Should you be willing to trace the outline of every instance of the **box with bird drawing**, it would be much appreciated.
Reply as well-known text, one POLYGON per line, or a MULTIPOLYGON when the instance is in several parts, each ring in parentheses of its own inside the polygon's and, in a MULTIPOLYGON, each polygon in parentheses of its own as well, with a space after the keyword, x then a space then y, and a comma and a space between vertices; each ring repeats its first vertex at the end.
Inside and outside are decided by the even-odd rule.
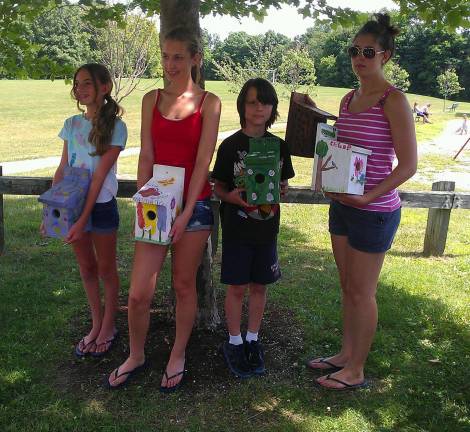
POLYGON ((171 238, 169 234, 174 221, 181 211, 182 207, 184 184, 184 168, 156 164, 153 168, 153 177, 132 197, 136 204, 135 231, 135 240, 165 245, 171 243, 171 238))
POLYGON ((316 191, 322 191, 363 195, 364 191, 367 158, 372 152, 366 149, 337 141, 337 131, 335 127, 325 124, 320 124, 318 127, 315 146, 315 153, 312 177, 312 189, 316 191))

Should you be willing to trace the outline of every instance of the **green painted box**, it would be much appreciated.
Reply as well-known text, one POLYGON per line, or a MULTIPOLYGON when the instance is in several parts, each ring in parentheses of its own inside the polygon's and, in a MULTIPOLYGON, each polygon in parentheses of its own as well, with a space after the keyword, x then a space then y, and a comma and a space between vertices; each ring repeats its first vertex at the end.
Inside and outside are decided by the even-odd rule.
POLYGON ((245 159, 245 186, 248 204, 253 205, 272 204, 280 202, 280 174, 281 170, 280 161, 280 140, 276 137, 264 137, 262 138, 251 138, 249 142, 250 150, 245 159))

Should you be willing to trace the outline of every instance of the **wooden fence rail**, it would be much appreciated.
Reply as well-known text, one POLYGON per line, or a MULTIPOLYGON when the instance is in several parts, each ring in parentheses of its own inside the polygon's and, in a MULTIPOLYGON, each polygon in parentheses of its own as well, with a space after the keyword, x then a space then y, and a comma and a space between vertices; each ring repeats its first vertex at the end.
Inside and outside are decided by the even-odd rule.
MULTIPOLYGON (((433 190, 425 192, 411 192, 403 191, 399 192, 403 207, 422 208, 430 208, 425 239, 425 248, 424 252, 425 256, 436 255, 442 255, 444 251, 451 209, 470 209, 470 193, 454 192, 455 182, 438 182, 433 185, 433 190)), ((3 176, 0 165, 0 255, 4 249, 4 227, 3 204, 3 195, 39 195, 51 187, 52 178, 24 177, 3 176)), ((289 187, 289 193, 281 201, 287 203, 310 204, 328 204, 329 200, 320 193, 316 193, 306 187, 289 187)), ((118 197, 129 198, 136 192, 136 180, 119 180, 119 186, 118 197)), ((217 240, 213 245, 214 251, 217 246, 217 240)), ((218 233, 215 228, 214 234, 218 233)))

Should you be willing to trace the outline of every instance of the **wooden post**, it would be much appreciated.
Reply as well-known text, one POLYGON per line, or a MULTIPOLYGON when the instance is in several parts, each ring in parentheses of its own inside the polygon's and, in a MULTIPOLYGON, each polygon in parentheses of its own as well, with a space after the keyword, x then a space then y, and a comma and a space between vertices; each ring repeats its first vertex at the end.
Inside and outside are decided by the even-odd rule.
MULTIPOLYGON (((4 251, 5 242, 4 223, 4 217, 3 198, 3 194, 0 193, 0 255, 2 255, 4 251)), ((2 167, 0 164, 0 178, 2 175, 2 167)))
MULTIPOLYGON (((425 235, 423 255, 427 257, 432 256, 442 256, 445 249, 447 235, 451 211, 453 203, 449 202, 442 208, 433 208, 429 209, 428 214, 427 226, 425 235)), ((455 191, 455 182, 449 181, 441 181, 439 182, 434 182, 432 186, 433 191, 455 191)))

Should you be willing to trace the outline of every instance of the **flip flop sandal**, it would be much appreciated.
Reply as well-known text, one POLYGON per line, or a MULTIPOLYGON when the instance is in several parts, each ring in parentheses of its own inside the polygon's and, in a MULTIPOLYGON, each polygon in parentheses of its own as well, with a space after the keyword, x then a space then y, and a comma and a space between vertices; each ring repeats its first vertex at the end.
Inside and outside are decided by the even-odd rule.
POLYGON ((167 376, 169 375, 165 369, 164 375, 166 379, 167 384, 169 382, 168 381, 181 375, 182 375, 182 377, 180 381, 175 385, 171 387, 164 386, 160 386, 159 391, 160 389, 160 392, 168 394, 176 391, 182 386, 188 371, 184 369, 183 370, 171 376, 167 376))
POLYGON ((368 387, 369 383, 365 380, 360 383, 354 384, 350 384, 336 378, 332 377, 331 378, 331 374, 328 374, 325 379, 325 380, 329 380, 334 381, 344 386, 339 388, 326 386, 317 380, 314 380, 316 384, 324 389, 334 391, 341 391, 354 390, 368 387))
POLYGON ((114 343, 119 336, 119 332, 117 331, 112 338, 104 342, 97 344, 96 345, 95 351, 91 352, 90 355, 95 358, 100 358, 106 355, 112 348, 114 344, 114 343), (106 350, 102 351, 96 351, 96 348, 107 345, 108 344, 109 344, 109 346, 106 350))
POLYGON ((75 347, 74 354, 75 352, 76 357, 81 358, 91 354, 92 353, 88 351, 90 350, 84 351, 84 350, 91 345, 95 343, 96 339, 91 340, 87 343, 85 343, 85 337, 83 337, 80 341, 75 347), (80 349, 80 344, 82 344, 82 349, 80 349))
POLYGON ((343 367, 335 365, 324 358, 321 358, 317 361, 316 361, 312 363, 324 364, 328 366, 324 368, 314 367, 311 364, 314 359, 311 359, 306 362, 306 366, 310 369, 316 371, 332 371, 332 373, 339 371, 344 368, 343 367))
POLYGON ((105 387, 110 390, 113 390, 127 386, 130 380, 137 374, 142 371, 148 366, 148 362, 146 360, 142 365, 138 366, 132 370, 121 373, 119 373, 119 368, 116 369, 113 375, 113 381, 123 376, 126 376, 126 379, 118 384, 112 385, 109 381, 109 377, 106 377, 105 383, 105 387))

